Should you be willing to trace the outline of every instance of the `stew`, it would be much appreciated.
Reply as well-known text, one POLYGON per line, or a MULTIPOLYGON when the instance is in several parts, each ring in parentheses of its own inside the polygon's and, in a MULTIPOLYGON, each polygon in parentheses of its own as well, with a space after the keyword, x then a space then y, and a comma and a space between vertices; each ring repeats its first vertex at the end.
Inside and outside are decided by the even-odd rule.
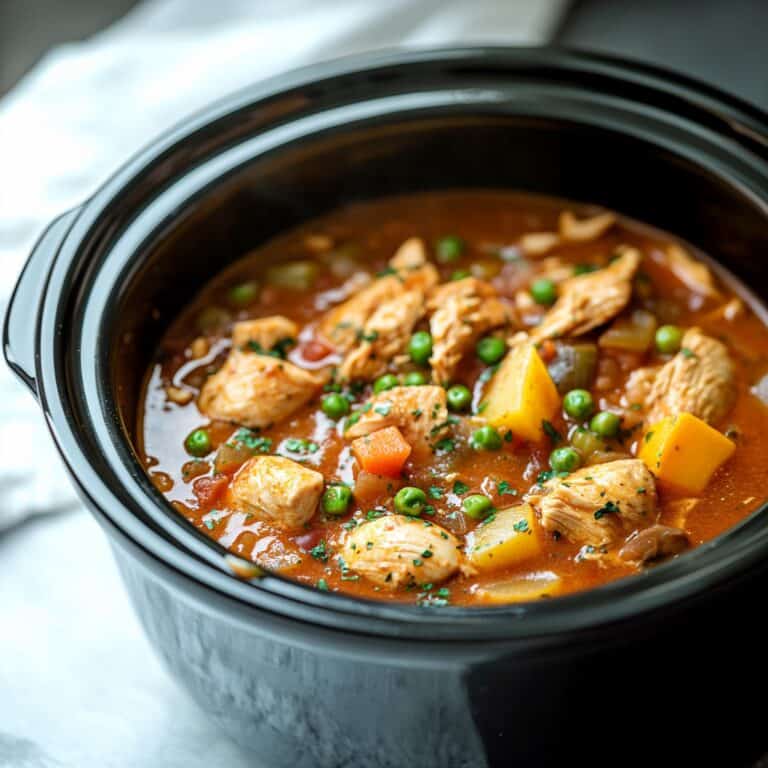
POLYGON ((540 599, 586 589, 639 571, 720 534, 761 505, 768 476, 763 435, 768 434, 768 334, 763 310, 734 279, 691 247, 661 232, 607 212, 552 199, 503 192, 454 191, 355 203, 262 245, 213 280, 165 333, 147 377, 139 417, 139 453, 153 482, 180 514, 241 559, 318 589, 433 606, 487 604, 540 599))

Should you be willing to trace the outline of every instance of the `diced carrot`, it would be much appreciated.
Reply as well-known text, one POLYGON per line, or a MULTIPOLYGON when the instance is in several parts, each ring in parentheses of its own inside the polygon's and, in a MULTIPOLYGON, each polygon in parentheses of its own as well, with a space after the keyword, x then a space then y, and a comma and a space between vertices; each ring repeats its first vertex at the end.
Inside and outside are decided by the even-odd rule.
POLYGON ((217 501, 223 494, 230 482, 230 478, 226 475, 221 474, 213 477, 200 477, 193 482, 193 490, 199 501, 200 507, 208 507, 217 501))
POLYGON ((353 441, 351 447, 362 469, 373 474, 395 477, 399 475, 412 450, 410 446, 405 440, 397 427, 391 426, 374 432, 359 438, 353 441))
POLYGON ((557 350, 553 341, 549 339, 545 339, 540 346, 539 353, 542 360, 547 363, 554 359, 557 354, 557 350))

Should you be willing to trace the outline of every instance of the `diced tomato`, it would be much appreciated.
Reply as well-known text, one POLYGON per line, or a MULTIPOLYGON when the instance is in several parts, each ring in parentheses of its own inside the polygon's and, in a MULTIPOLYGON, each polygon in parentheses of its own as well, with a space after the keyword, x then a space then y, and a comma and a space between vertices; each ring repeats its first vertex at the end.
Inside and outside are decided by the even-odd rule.
POLYGON ((373 474, 396 478, 400 473, 411 452, 411 447, 405 440, 397 427, 393 426, 378 430, 368 435, 358 438, 352 442, 351 448, 362 469, 373 474))
POLYGON ((230 481, 229 477, 225 475, 217 475, 213 477, 201 477, 194 481, 193 486, 193 491, 197 497, 201 507, 209 507, 219 500, 227 488, 230 481))

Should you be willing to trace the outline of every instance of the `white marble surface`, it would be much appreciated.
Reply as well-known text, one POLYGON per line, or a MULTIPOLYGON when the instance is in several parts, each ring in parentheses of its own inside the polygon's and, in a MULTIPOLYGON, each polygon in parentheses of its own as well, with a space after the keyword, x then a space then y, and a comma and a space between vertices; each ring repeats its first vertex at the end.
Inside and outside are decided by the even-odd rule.
MULTIPOLYGON (((187 0, 154 0, 143 4, 113 28, 87 42, 54 50, 0 105, 0 310, 4 310, 13 282, 32 244, 50 219, 85 199, 110 173, 151 138, 200 106, 234 89, 292 66, 381 46, 484 42, 515 43, 546 40, 567 0, 381 0, 373 4, 362 0, 217 0, 216 4, 187 0)), ((103 534, 72 493, 33 399, 0 364, 0 758, 0 768, 122 768, 130 766, 179 768, 260 766, 259 756, 240 752, 211 726, 205 715, 172 682, 151 651, 132 612, 103 534)))

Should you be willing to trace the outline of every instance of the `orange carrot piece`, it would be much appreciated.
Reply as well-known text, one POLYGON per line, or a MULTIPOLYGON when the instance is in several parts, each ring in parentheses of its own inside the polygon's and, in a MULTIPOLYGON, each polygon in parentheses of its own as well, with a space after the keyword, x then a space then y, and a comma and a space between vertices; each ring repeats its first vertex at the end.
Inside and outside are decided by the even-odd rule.
POLYGON ((397 427, 392 426, 384 428, 354 440, 350 446, 362 469, 373 474, 395 477, 399 475, 412 450, 410 446, 405 440, 397 427))

